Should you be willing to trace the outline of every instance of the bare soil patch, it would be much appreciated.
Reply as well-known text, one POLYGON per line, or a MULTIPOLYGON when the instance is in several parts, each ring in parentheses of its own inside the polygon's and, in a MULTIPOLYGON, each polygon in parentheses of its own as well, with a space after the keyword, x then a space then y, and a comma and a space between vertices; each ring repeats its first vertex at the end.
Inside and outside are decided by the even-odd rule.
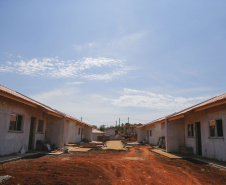
POLYGON ((186 160, 178 159, 172 160, 149 151, 150 146, 137 146, 126 151, 104 151, 92 150, 86 153, 72 152, 57 156, 49 156, 49 155, 33 159, 23 159, 3 164, 0 165, 0 176, 9 175, 13 177, 4 183, 6 184, 56 184, 125 184, 182 184, 226 184, 226 171, 222 170, 203 164, 195 164, 186 160))

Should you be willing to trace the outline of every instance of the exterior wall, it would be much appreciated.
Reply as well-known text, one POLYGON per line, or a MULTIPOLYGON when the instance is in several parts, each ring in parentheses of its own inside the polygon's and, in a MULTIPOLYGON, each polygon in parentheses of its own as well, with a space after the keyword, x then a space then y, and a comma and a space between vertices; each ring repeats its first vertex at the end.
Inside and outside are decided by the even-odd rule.
POLYGON ((156 123, 158 124, 154 124, 149 126, 143 127, 145 128, 138 129, 138 142, 142 142, 144 141, 152 145, 157 145, 159 140, 159 137, 161 137, 165 136, 165 123, 156 123), (150 136, 150 130, 152 130, 152 136, 150 136))
POLYGON ((74 121, 69 121, 69 135, 68 139, 69 137, 68 142, 71 143, 80 143, 82 139, 81 136, 81 126, 77 125, 78 124, 74 121), (79 132, 79 127, 80 129, 80 135, 79 132))
POLYGON ((65 124, 65 128, 64 139, 64 144, 68 144, 69 140, 69 121, 67 120, 65 124))
POLYGON ((64 142, 64 132, 65 118, 60 118, 49 115, 48 114, 46 121, 46 141, 52 145, 53 145, 54 143, 55 147, 62 148, 64 145, 63 140, 64 142))
POLYGON ((93 141, 97 141, 97 137, 99 136, 103 136, 105 134, 103 133, 93 133, 92 139, 93 141))
POLYGON ((93 133, 92 132, 92 128, 84 125, 82 126, 83 132, 83 139, 87 142, 91 142, 92 140, 93 133))
POLYGON ((104 130, 105 134, 105 136, 115 135, 115 129, 106 129, 108 130, 104 130))
POLYGON ((138 129, 137 141, 140 143, 143 143, 143 141, 146 141, 146 129, 145 128, 147 127, 142 128, 138 129))
POLYGON ((81 140, 85 140, 89 142, 92 141, 92 128, 85 125, 80 124, 74 121, 69 121, 69 125, 68 128, 69 126, 68 139, 68 143, 79 143, 83 141, 81 140), (79 134, 79 130, 80 128, 80 132, 79 134))
POLYGON ((158 143, 159 137, 162 137, 161 123, 156 123, 158 124, 154 124, 148 127, 147 128, 148 132, 149 130, 149 144, 153 145, 157 145, 158 143), (152 136, 150 136, 150 130, 152 130, 152 136))
POLYGON ((196 142, 195 127, 194 128, 194 137, 188 137, 187 134, 187 124, 195 124, 195 122, 200 122, 201 124, 201 131, 202 151, 202 156, 216 159, 226 161, 226 143, 225 139, 226 135, 226 105, 222 105, 215 107, 211 108, 201 111, 197 112, 189 113, 185 115, 185 140, 186 146, 191 147, 193 147, 194 153, 197 154, 196 146, 196 142), (223 129, 223 133, 224 137, 216 138, 218 137, 210 137, 209 132, 209 121, 211 120, 215 120, 217 119, 222 119, 223 129))
POLYGON ((183 119, 179 119, 168 122, 168 126, 167 145, 167 152, 179 152, 179 146, 184 146, 185 144, 185 134, 184 119, 182 118, 183 119))
POLYGON ((34 138, 33 147, 35 150, 36 146, 36 141, 39 140, 44 141, 46 133, 45 134, 46 124, 47 126, 46 117, 47 115, 42 111, 40 110, 23 104, 9 99, 8 98, 0 97, 0 155, 5 155, 18 152, 23 145, 25 149, 25 151, 28 151, 29 137, 30 131, 31 117, 35 117, 36 119, 34 126, 34 138), (10 117, 12 113, 18 114, 23 116, 22 123, 22 131, 9 131, 10 119, 10 117), (38 123, 38 119, 44 120, 43 132, 38 134, 37 129, 38 123))
POLYGON ((161 135, 162 137, 166 137, 166 131, 165 122, 164 122, 162 123, 161 124, 161 135))

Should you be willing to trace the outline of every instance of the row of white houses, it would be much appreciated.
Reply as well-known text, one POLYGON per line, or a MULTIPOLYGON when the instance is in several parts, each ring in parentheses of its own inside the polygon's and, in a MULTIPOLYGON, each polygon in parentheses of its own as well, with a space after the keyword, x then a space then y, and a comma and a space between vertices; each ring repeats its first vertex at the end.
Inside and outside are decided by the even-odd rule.
POLYGON ((164 147, 166 148, 166 152, 173 152, 178 153, 182 147, 186 152, 186 150, 191 151, 195 154, 205 157, 226 161, 226 143, 225 139, 226 135, 226 94, 223 94, 183 110, 173 114, 163 117, 138 128, 138 142, 144 142, 148 143, 152 145, 157 145, 163 138, 164 142, 164 147))
POLYGON ((53 145, 56 147, 60 148, 69 143, 78 143, 82 141, 92 141, 92 131, 93 127, 87 124, 61 112, 51 108, 45 105, 19 93, 0 85, 0 155, 6 155, 18 152, 24 146, 25 151, 37 149, 37 145, 40 143, 48 143, 52 146, 53 145))

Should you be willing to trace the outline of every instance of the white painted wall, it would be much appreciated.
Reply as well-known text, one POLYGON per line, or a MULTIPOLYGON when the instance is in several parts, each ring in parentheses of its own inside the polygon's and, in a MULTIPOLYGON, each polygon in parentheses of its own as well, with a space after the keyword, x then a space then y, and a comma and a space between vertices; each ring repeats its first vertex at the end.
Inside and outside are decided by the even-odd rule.
POLYGON ((66 120, 65 127, 64 140, 64 144, 68 144, 69 140, 69 122, 70 121, 66 120))
POLYGON ((147 127, 143 127, 143 128, 138 129, 137 141, 141 143, 143 143, 143 141, 146 141, 146 129, 145 128, 147 127))
POLYGON ((60 118, 49 115, 47 117, 46 123, 47 121, 46 128, 46 140, 52 144, 50 145, 55 144, 56 147, 61 148, 64 146, 63 139, 64 141, 64 128, 65 118, 60 118))
POLYGON ((143 141, 147 142, 152 145, 157 145, 158 143, 159 137, 161 137, 165 136, 165 123, 158 123, 154 124, 144 127, 140 129, 138 129, 138 142, 143 142, 143 141), (150 130, 152 130, 152 136, 150 136, 150 130), (147 134, 147 130, 148 132, 148 137, 147 134))
POLYGON ((29 137, 30 132, 31 116, 36 118, 35 130, 34 135, 34 150, 36 147, 36 140, 40 140, 44 142, 47 138, 51 143, 55 143, 57 147, 62 147, 62 136, 61 127, 56 126, 62 123, 62 119, 51 116, 47 114, 38 108, 34 108, 4 97, 0 97, 0 155, 5 155, 19 152, 20 148, 24 145, 25 151, 28 151, 29 137), (12 113, 15 113, 23 116, 22 127, 22 132, 13 132, 9 131, 10 117, 12 113), (38 119, 44 120, 44 126, 42 134, 37 132, 37 127, 38 119))
POLYGON ((90 142, 92 141, 92 135, 93 137, 92 128, 84 125, 82 125, 83 133, 83 139, 84 137, 85 141, 90 142))
POLYGON ((153 145, 157 145, 158 143, 159 137, 162 137, 161 123, 156 123, 158 124, 154 124, 152 125, 147 128, 149 131, 149 144, 153 145), (152 136, 150 136, 150 130, 152 130, 152 136))
POLYGON ((68 143, 79 143, 84 139, 89 142, 92 141, 92 128, 82 124, 78 123, 74 121, 69 121, 69 130, 68 143), (80 134, 79 131, 79 127, 80 129, 80 134))
MULTIPOLYGON (((185 117, 185 125, 184 123, 185 131, 185 140, 186 146, 190 147, 194 147, 193 148, 195 154, 197 153, 196 148, 196 136, 193 137, 195 138, 189 138, 187 135, 187 124, 195 124, 195 122, 200 122, 201 124, 201 130, 202 150, 202 156, 216 159, 226 161, 226 143, 225 139, 226 135, 226 105, 222 105, 215 107, 211 108, 201 111, 193 113, 186 114, 185 117), (223 131, 224 137, 222 138, 213 138, 209 137, 209 120, 215 120, 217 119, 222 119, 223 127, 223 131)), ((194 135, 195 133, 195 126, 194 128, 194 135)))
POLYGON ((179 146, 181 146, 185 145, 185 135, 184 122, 182 117, 181 119, 179 119, 168 122, 168 129, 167 148, 167 152, 179 152, 179 146))

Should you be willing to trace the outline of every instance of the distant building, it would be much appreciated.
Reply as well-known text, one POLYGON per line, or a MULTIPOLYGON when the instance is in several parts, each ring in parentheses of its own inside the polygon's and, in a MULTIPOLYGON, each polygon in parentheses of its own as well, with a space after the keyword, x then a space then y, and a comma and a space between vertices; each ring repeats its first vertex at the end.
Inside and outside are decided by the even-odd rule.
POLYGON ((134 135, 138 135, 136 134, 138 133, 137 128, 143 125, 140 123, 138 124, 132 124, 123 126, 123 131, 124 135, 127 134, 134 135))
POLYGON ((116 129, 112 128, 107 128, 104 130, 105 136, 112 136, 116 135, 116 131, 117 133, 116 129))
POLYGON ((93 141, 97 141, 98 140, 98 136, 104 136, 105 134, 105 133, 99 130, 95 129, 93 129, 92 132, 92 139, 93 141))

